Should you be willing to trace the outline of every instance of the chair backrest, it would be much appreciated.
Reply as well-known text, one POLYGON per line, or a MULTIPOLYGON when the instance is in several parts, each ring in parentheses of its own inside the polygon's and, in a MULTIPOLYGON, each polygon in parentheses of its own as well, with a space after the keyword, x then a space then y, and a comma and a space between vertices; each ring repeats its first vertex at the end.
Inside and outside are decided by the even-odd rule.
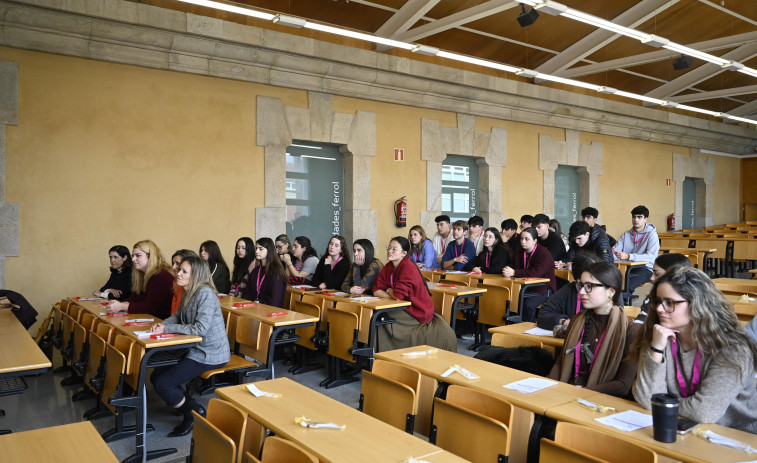
POLYGON ((82 312, 84 312, 80 305, 73 304, 69 306, 68 315, 76 321, 78 322, 80 319, 82 312))
POLYGON ((505 461, 509 455, 514 408, 510 403, 482 392, 465 387, 453 385, 448 389, 446 401, 436 397, 435 401, 432 434, 436 445, 470 461, 505 461), (465 429, 466 433, 461 433, 459 429, 465 429))
POLYGON ((62 348, 68 346, 72 336, 73 328, 75 321, 72 317, 64 313, 62 316, 61 326, 62 334, 62 348))
POLYGON ((294 442, 275 436, 266 438, 263 448, 261 461, 264 463, 319 463, 318 458, 294 442))
MULTIPOLYGON (((102 402, 114 413, 118 413, 117 407, 113 406, 109 403, 109 399, 113 396, 118 395, 121 391, 123 383, 123 377, 125 373, 127 363, 127 359, 126 355, 114 346, 108 344, 105 346, 106 364, 106 371, 102 393, 102 402)), ((131 349, 128 346, 127 352, 131 349)))
POLYGON ((111 343, 114 331, 114 327, 112 325, 105 323, 100 323, 95 327, 94 333, 107 343, 111 343))
POLYGON ((223 433, 234 441, 236 448, 240 450, 237 457, 238 462, 242 461, 243 454, 241 451, 243 447, 246 429, 247 417, 246 413, 229 402, 216 398, 211 398, 208 404, 206 418, 223 433))
POLYGON ((418 407, 418 391, 420 387, 420 373, 398 364, 393 364, 387 361, 375 360, 373 372, 364 370, 361 388, 360 409, 365 413, 409 433, 413 433, 415 417, 418 407))
POLYGON ((239 452, 250 455, 254 455, 256 459, 260 456, 266 433, 266 428, 252 418, 247 416, 246 421, 245 434, 242 448, 239 452))
POLYGON ((329 335, 328 350, 329 355, 349 361, 354 360, 350 351, 354 344, 355 330, 359 329, 359 315, 347 309, 333 308, 327 310, 328 314, 328 331, 329 335))
POLYGON ((510 288, 504 286, 485 284, 479 284, 478 288, 486 289, 486 293, 482 294, 479 299, 479 312, 478 319, 479 323, 483 323, 488 325, 499 326, 505 325, 505 321, 503 317, 507 316, 507 301, 510 300, 510 288))
POLYGON ((657 459, 656 453, 646 447, 596 429, 567 422, 558 422, 555 434, 555 442, 564 446, 592 456, 601 460, 611 463, 623 463, 627 462, 642 463, 656 463, 657 459))
POLYGON ((239 352, 248 356, 256 360, 257 362, 265 364, 268 360, 267 359, 270 338, 274 328, 270 325, 262 323, 250 317, 241 315, 236 318, 236 341, 239 345, 239 352))
POLYGON ((87 332, 86 328, 79 323, 75 322, 74 321, 72 334, 73 338, 73 342, 72 361, 76 361, 80 356, 82 352, 84 345, 87 340, 87 332))
POLYGON ((200 415, 193 411, 194 425, 192 436, 192 463, 236 463, 237 459, 237 452, 236 445, 230 437, 226 435, 216 426, 200 415))
MULTIPOLYGON (((291 310, 300 313, 316 317, 320 320, 322 311, 321 307, 315 304, 298 300, 292 303, 291 310)), ((299 328, 294 332, 301 338, 295 343, 310 349, 315 349, 312 339, 316 332, 316 325, 300 328, 299 328)))
POLYGON ((83 311, 80 318, 80 323, 87 331, 91 331, 95 323, 99 319, 94 315, 85 311, 83 311))
POLYGON ((577 450, 569 448, 546 438, 542 438, 540 444, 539 463, 553 463, 557 462, 562 463, 609 463, 604 460, 599 459, 577 450))
POLYGON ((106 349, 106 341, 95 333, 90 333, 89 340, 90 347, 87 367, 84 376, 84 382, 86 386, 93 390, 95 388, 90 384, 90 380, 97 374, 102 359, 105 355, 106 349))
POLYGON ((472 282, 478 281, 472 278, 466 274, 445 274, 443 278, 444 279, 439 282, 444 284, 453 283, 457 286, 476 286, 472 282))

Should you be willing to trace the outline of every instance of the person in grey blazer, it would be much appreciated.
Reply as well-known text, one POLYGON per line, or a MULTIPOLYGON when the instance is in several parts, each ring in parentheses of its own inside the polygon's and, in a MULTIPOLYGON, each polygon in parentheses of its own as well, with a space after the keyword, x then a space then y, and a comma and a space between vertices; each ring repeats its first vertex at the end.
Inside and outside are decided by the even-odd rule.
POLYGON ((183 414, 183 421, 167 436, 174 437, 187 435, 192 431, 193 425, 192 410, 204 415, 205 409, 191 397, 185 397, 185 384, 205 371, 222 367, 230 360, 230 351, 223 316, 207 262, 195 255, 186 257, 182 260, 176 278, 176 285, 182 287, 184 292, 179 310, 173 315, 163 321, 152 326, 149 331, 154 334, 169 333, 202 336, 202 341, 189 349, 183 359, 173 366, 156 368, 151 376, 151 381, 158 395, 170 406, 178 409, 183 414))

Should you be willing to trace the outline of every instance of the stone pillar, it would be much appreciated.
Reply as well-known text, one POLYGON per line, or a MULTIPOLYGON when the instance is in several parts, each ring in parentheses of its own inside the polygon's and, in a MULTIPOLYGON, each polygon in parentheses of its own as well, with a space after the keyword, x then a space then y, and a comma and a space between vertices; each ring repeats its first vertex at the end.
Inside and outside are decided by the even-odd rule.
POLYGON ((5 125, 18 125, 19 94, 18 89, 18 64, 10 61, 0 61, 0 287, 5 288, 5 257, 19 257, 20 246, 19 233, 19 210, 18 203, 11 203, 5 202, 5 161, 6 157, 5 146, 5 125))

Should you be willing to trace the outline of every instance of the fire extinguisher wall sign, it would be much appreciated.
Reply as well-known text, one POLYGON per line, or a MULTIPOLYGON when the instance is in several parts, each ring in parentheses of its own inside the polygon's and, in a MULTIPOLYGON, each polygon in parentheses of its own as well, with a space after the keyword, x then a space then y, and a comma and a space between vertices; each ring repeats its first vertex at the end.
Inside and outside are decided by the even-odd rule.
POLYGON ((407 219, 407 205, 406 198, 404 195, 403 197, 394 202, 394 210, 396 221, 396 227, 406 227, 407 219))

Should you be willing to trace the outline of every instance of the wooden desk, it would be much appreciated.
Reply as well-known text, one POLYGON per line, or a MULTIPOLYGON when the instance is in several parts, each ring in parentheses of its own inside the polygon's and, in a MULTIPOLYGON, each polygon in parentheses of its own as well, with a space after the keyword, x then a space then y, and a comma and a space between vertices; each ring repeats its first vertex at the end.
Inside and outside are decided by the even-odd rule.
POLYGON ((109 400, 110 405, 135 409, 136 423, 136 446, 135 453, 122 462, 127 463, 146 462, 146 460, 176 453, 178 449, 172 448, 148 451, 145 442, 145 438, 147 423, 147 395, 146 388, 147 370, 158 364, 162 366, 178 363, 178 358, 162 358, 157 354, 167 351, 192 347, 203 340, 200 336, 182 335, 167 339, 139 338, 133 331, 143 331, 149 328, 145 326, 124 326, 126 320, 136 318, 154 318, 156 323, 162 320, 149 314, 131 314, 124 316, 107 316, 102 314, 107 312, 106 308, 97 301, 82 301, 72 300, 71 302, 80 306, 99 318, 100 322, 110 324, 120 333, 133 339, 143 352, 131 361, 137 378, 131 381, 134 394, 109 400), (150 363, 154 356, 156 361, 150 363))
POLYGON ((628 285, 628 281, 631 273, 630 269, 634 267, 643 266, 647 265, 650 262, 643 261, 617 260, 615 260, 615 264, 620 271, 623 278, 623 285, 622 290, 625 292, 628 285))
POLYGON ((734 309, 740 321, 747 322, 751 321, 757 313, 757 301, 742 301, 740 295, 730 294, 725 294, 726 299, 733 303, 734 309))
MULTIPOLYGON (((685 435, 678 435, 676 442, 667 444, 656 441, 653 437, 653 431, 652 426, 631 432, 624 432, 595 421, 596 418, 613 414, 612 412, 604 413, 595 412, 581 405, 570 402, 546 408, 546 416, 557 420, 580 424, 601 430, 648 447, 659 454, 685 462, 737 462, 753 460, 752 456, 739 451, 711 443, 690 433, 685 435)), ((647 414, 652 413, 636 403, 619 398, 599 393, 585 398, 595 403, 616 408, 617 412, 632 410, 647 414)), ((757 435, 752 434, 713 424, 700 425, 724 436, 736 439, 757 449, 757 435)))
POLYGON ((2 337, 2 345, 0 349, 0 378, 10 376, 27 375, 43 373, 52 366, 51 362, 40 349, 28 332, 18 320, 11 310, 2 310, 0 314, 0 337, 2 337))
POLYGON ((493 334, 496 333, 505 334, 517 338, 538 341, 546 345, 562 348, 564 345, 564 339, 551 336, 545 336, 529 334, 524 332, 536 327, 536 323, 527 322, 508 325, 490 328, 489 332, 493 334))
POLYGON ((0 436, 0 455, 3 461, 10 462, 108 463, 118 463, 117 459, 89 421, 76 423, 9 434, 0 436))
POLYGON ((454 331, 455 327, 459 303, 463 299, 471 297, 475 298, 477 303, 479 297, 486 292, 486 289, 482 289, 474 287, 455 285, 453 287, 445 285, 441 287, 439 283, 430 282, 427 286, 434 299, 436 312, 439 313, 452 328, 454 331), (433 295, 439 295, 438 300, 433 295))
MULTIPOLYGON (((240 348, 239 352, 253 358, 263 365, 254 371, 257 373, 265 373, 267 379, 272 379, 274 375, 274 365, 275 343, 278 336, 283 330, 303 328, 313 325, 320 320, 316 317, 287 310, 277 307, 229 296, 221 297, 221 310, 243 316, 250 317, 261 323, 261 334, 267 341, 254 350, 244 347, 240 348), (254 306, 234 308, 234 303, 242 303, 255 304, 254 306), (272 317, 268 314, 286 312, 286 315, 272 317)), ((231 316, 229 323, 229 333, 236 333, 236 319, 231 316)))
POLYGON ((448 273, 446 270, 436 269, 422 269, 421 272, 422 276, 432 281, 430 282, 438 283, 442 277, 443 277, 448 273))
POLYGON ((510 290, 510 312, 522 315, 520 310, 526 297, 526 290, 532 288, 549 284, 550 280, 545 278, 509 278, 502 275, 486 274, 471 274, 470 276, 478 282, 489 281, 493 284, 508 287, 510 290), (515 297, 516 293, 519 296, 515 297))
POLYGON ((262 391, 282 394, 277 398, 256 398, 242 385, 216 389, 216 394, 242 408, 254 419, 278 435, 298 443, 317 456, 322 462, 341 463, 352 463, 362 461, 397 463, 404 461, 409 457, 420 458, 434 463, 453 462, 466 461, 427 442, 286 378, 279 378, 255 383, 262 391), (309 429, 295 423, 295 418, 303 416, 316 421, 325 421, 347 426, 343 430, 325 429, 309 429))
POLYGON ((686 255, 694 267, 698 268, 707 273, 709 269, 708 263, 708 259, 711 254, 717 252, 717 248, 688 248, 666 247, 660 247, 660 254, 667 253, 676 253, 686 255))
POLYGON ((559 278, 561 278, 570 282, 574 282, 575 280, 572 271, 566 268, 558 268, 560 269, 555 269, 555 276, 559 278))
POLYGON ((752 278, 757 280, 757 269, 752 269, 748 271, 753 275, 752 278))
POLYGON ((416 346, 410 348, 378 353, 375 357, 404 365, 441 382, 466 386, 500 397, 516 406, 513 422, 511 453, 510 462, 525 462, 527 455, 532 454, 538 449, 543 416, 547 408, 562 404, 579 397, 584 397, 597 393, 562 382, 536 393, 526 394, 501 387, 512 382, 538 376, 459 354, 441 350, 436 355, 413 358, 403 357, 402 353, 428 350, 431 346, 416 346), (440 375, 456 364, 481 377, 470 381, 456 372, 445 378, 440 375))

